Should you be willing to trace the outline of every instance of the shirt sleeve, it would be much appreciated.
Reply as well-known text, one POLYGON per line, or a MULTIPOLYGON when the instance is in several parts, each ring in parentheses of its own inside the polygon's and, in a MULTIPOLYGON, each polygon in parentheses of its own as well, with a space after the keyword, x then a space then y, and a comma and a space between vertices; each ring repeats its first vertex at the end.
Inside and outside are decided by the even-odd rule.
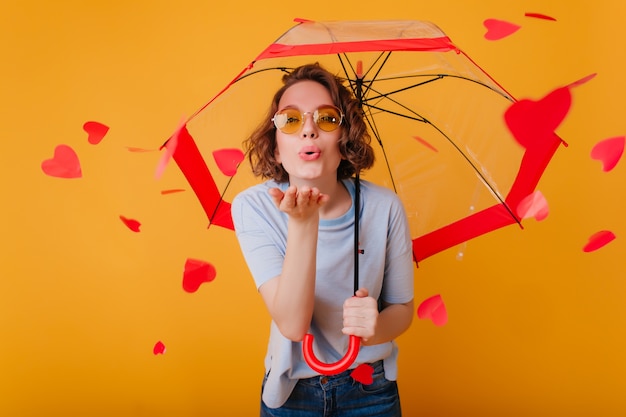
POLYGON ((231 208, 231 212, 237 238, 245 260, 255 282, 257 289, 267 281, 279 275, 282 271, 285 249, 284 241, 281 237, 280 230, 275 227, 271 227, 269 223, 271 216, 266 207, 258 202, 256 198, 246 194, 236 196, 231 208))
POLYGON ((404 207, 399 199, 394 195, 392 207, 390 211, 389 223, 387 241, 387 249, 384 281, 383 286, 382 298, 385 302, 392 303, 405 303, 411 301, 414 297, 414 268, 412 246, 412 240, 410 236, 410 231, 404 207))

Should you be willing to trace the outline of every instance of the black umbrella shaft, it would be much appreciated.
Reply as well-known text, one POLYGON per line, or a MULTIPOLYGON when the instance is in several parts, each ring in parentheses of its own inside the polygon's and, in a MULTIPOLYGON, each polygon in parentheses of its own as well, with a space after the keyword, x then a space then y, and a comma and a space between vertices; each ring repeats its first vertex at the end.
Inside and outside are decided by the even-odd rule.
POLYGON ((355 212, 354 217, 355 224, 354 229, 354 293, 356 294, 359 288, 359 239, 360 199, 360 183, 359 174, 357 171, 355 178, 355 197, 354 208, 355 212))

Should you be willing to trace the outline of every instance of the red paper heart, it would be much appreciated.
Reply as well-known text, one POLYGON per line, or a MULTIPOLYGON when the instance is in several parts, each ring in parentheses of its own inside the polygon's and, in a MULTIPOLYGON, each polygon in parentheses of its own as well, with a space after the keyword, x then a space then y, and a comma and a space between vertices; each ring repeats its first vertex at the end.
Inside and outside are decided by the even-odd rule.
POLYGON ((178 145, 179 137, 184 129, 186 132, 186 120, 183 116, 180 121, 178 126, 172 135, 161 148, 165 150, 160 158, 155 171, 155 178, 160 179, 166 167, 170 160, 176 152, 178 145))
POLYGON ((591 150, 591 158, 602 162, 603 166, 603 171, 606 172, 611 171, 617 164, 621 158, 624 151, 626 136, 620 136, 603 140, 597 143, 591 150))
POLYGON ((216 271, 213 265, 204 261, 193 259, 187 259, 184 267, 183 284, 182 283, 183 288, 186 292, 193 293, 197 291, 201 284, 213 281, 216 276, 216 271))
POLYGON ((439 150, 427 141, 418 136, 413 136, 413 138, 426 147, 435 152, 439 152, 437 151, 439 150))
POLYGON ((373 375, 374 369, 371 365, 363 363, 357 366, 350 374, 353 379, 365 385, 373 384, 373 375))
POLYGON ((568 87, 562 87, 554 90, 541 99, 536 101, 525 99, 512 104, 506 111, 504 116, 507 125, 517 141, 527 149, 532 149, 535 145, 539 146, 555 134, 554 132, 567 115, 571 106, 571 93, 568 87))
POLYGON ((580 86, 588 82, 597 76, 597 73, 592 73, 582 78, 567 85, 568 88, 572 88, 580 86))
POLYGON ((184 189, 168 189, 164 190, 161 190, 160 194, 164 195, 176 193, 183 192, 186 190, 184 189))
POLYGON ((98 144, 104 137, 108 131, 109 127, 101 123, 93 121, 89 121, 84 123, 83 127, 84 131, 88 133, 88 142, 91 144, 98 144))
POLYGON ((58 145, 55 149, 53 158, 42 161, 41 167, 44 173, 49 176, 61 178, 82 178, 82 172, 78 156, 72 148, 66 145, 58 145))
POLYGON ((553 17, 544 14, 528 12, 524 14, 526 15, 524 16, 528 17, 547 20, 553 21, 555 21, 557 20, 553 17))
POLYGON ((506 21, 495 19, 486 19, 483 24, 487 30, 484 36, 486 40, 498 40, 506 37, 514 33, 522 27, 520 26, 506 21))
POLYGON ((538 190, 537 190, 521 200, 517 207, 517 214, 522 219, 533 217, 538 221, 544 220, 549 215, 549 208, 546 200, 542 193, 538 190))
POLYGON ((141 224, 140 222, 134 219, 130 219, 120 215, 119 217, 122 221, 131 231, 136 232, 140 232, 140 228, 141 224))
POLYGON ((602 230, 592 235, 589 239, 587 244, 583 248, 583 252, 592 252, 599 249, 603 247, 615 239, 616 237, 613 232, 606 230, 602 230))
POLYGON ((157 341, 153 348, 153 354, 156 355, 160 354, 164 354, 166 351, 165 345, 160 341, 157 341))
POLYGON ((447 311, 444 303, 440 295, 435 295, 423 301, 418 307, 417 314, 420 319, 429 319, 437 326, 442 326, 446 324, 448 320, 447 311))
POLYGON ((227 176, 231 176, 235 175, 238 167, 241 162, 244 158, 244 153, 239 149, 230 149, 224 148, 213 152, 213 156, 216 163, 218 167, 223 174, 227 176))

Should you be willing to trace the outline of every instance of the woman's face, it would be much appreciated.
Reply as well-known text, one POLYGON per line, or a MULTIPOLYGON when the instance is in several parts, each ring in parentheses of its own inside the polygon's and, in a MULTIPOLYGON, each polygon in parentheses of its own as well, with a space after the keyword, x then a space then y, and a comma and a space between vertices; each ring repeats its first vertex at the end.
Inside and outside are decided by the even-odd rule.
POLYGON ((286 108, 292 108, 299 109, 304 115, 303 125, 294 133, 288 134, 276 129, 276 146, 275 155, 277 162, 281 163, 289 175, 289 181, 293 184, 299 184, 323 181, 336 180, 337 176, 337 170, 342 158, 339 148, 339 142, 342 132, 342 125, 330 132, 322 130, 314 121, 313 114, 320 107, 334 105, 328 90, 322 85, 313 81, 301 81, 288 88, 284 93, 278 104, 279 111, 286 108))

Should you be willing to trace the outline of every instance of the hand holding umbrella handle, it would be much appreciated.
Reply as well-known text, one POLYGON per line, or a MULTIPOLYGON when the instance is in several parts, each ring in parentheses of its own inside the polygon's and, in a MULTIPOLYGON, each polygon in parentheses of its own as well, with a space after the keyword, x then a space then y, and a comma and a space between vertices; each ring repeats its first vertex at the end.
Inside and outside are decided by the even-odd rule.
POLYGON ((306 362, 313 370, 323 375, 329 376, 338 374, 348 369, 354 362, 357 358, 360 346, 360 338, 350 334, 348 350, 342 359, 334 363, 327 364, 320 361, 316 358, 313 349, 313 344, 314 336, 310 334, 305 334, 303 341, 303 355, 306 362))

